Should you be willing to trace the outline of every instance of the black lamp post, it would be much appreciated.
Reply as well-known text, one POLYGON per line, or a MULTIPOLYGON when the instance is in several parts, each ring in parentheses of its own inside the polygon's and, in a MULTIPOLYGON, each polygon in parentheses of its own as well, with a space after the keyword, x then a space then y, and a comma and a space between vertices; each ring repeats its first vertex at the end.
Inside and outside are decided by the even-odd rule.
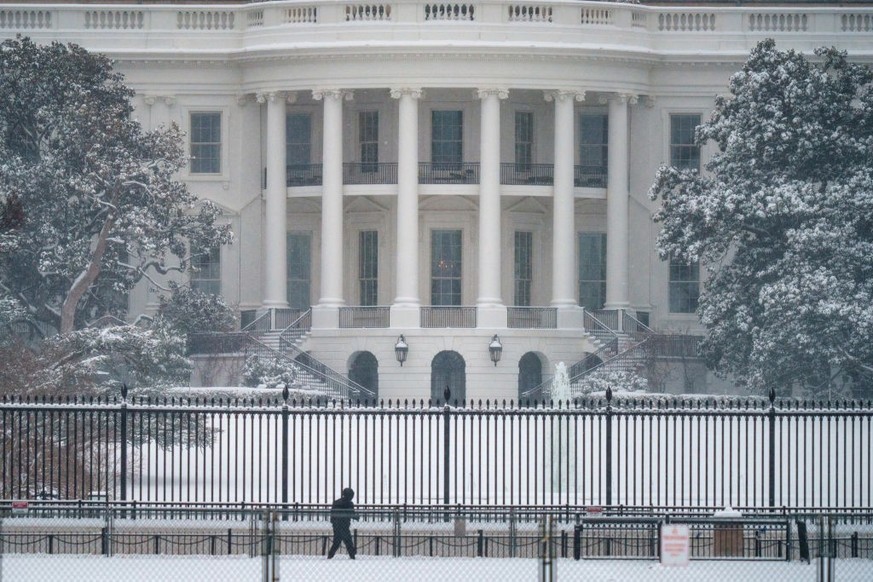
POLYGON ((495 367, 501 358, 503 348, 501 343, 496 333, 492 338, 489 346, 489 350, 491 361, 494 363, 495 367))
POLYGON ((397 360, 402 367, 407 358, 409 348, 407 344, 403 335, 401 334, 398 339, 394 347, 395 351, 395 355, 397 360))

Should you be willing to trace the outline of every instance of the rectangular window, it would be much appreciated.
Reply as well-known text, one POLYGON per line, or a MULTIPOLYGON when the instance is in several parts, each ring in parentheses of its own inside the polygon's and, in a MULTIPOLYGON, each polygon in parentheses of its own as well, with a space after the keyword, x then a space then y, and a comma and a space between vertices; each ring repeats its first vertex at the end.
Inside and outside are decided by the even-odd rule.
POLYGON ((515 112, 515 163, 517 172, 529 172, 533 161, 533 112, 515 112))
POLYGON ((191 174, 217 174, 221 172, 221 112, 191 112, 190 119, 191 174))
POLYGON ((603 309, 606 296, 606 250, 607 238, 605 233, 580 233, 578 238, 579 244, 579 304, 585 308, 591 310, 603 309))
POLYGON ((432 111, 432 137, 431 160, 436 170, 460 170, 463 159, 463 141, 462 137, 463 123, 462 111, 432 111))
POLYGON ((699 264, 696 262, 689 264, 671 258, 669 268, 669 305, 671 313, 693 313, 697 310, 700 292, 699 264))
POLYGON ((378 165, 379 157, 378 153, 379 139, 379 118, 378 111, 361 111, 359 114, 359 131, 361 172, 370 173, 378 171, 378 165))
POLYGON ((588 187, 605 187, 608 168, 608 115, 604 113, 584 113, 579 115, 579 166, 577 174, 577 186, 588 187))
POLYGON ((434 230, 432 234, 431 251, 431 304, 435 306, 461 306, 462 261, 461 230, 434 230))
POLYGON ((199 290, 205 293, 216 295, 220 294, 221 288, 220 247, 217 246, 207 251, 192 252, 191 273, 190 280, 191 288, 199 290))
POLYGON ((299 170, 307 170, 311 160, 311 115, 308 113, 290 113, 286 115, 286 161, 289 168, 299 170))
POLYGON ((290 307, 294 309, 308 309, 310 305, 311 271, 311 233, 288 233, 286 238, 287 248, 287 299, 290 307))
POLYGON ((378 231, 360 231, 359 236, 359 285, 360 295, 359 300, 361 306, 373 306, 378 305, 378 231))
POLYGON ((533 275, 532 270, 533 236, 533 232, 516 231, 514 243, 514 304, 517 306, 531 306, 531 291, 533 275))
POLYGON ((679 168, 700 171, 700 148, 695 142, 695 129, 700 123, 700 115, 694 114, 672 114, 670 118, 670 162, 672 166, 679 168))
POLYGON ((580 147, 579 153, 580 165, 596 167, 605 169, 608 164, 608 114, 584 113, 579 115, 579 125, 580 147))

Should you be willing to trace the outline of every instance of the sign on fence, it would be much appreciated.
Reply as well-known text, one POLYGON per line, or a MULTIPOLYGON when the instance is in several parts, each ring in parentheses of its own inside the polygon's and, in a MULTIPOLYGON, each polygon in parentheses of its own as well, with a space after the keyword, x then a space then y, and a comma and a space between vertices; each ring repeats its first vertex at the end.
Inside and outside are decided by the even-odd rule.
POLYGON ((689 565, 690 547, 690 535, 688 525, 668 524, 664 524, 661 529, 661 553, 660 562, 662 566, 683 567, 689 565))
POLYGON ((29 506, 28 501, 20 500, 15 500, 11 502, 11 512, 13 516, 23 516, 28 514, 29 506))

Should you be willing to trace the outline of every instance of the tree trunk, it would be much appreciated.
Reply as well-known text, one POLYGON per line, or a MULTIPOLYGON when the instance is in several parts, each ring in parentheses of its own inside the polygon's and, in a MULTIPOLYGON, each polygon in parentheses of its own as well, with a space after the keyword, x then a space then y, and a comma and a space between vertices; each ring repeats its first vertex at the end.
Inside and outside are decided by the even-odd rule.
POLYGON ((102 260, 107 247, 108 237, 115 220, 114 216, 110 216, 103 225, 100 232, 97 236, 97 240, 91 255, 90 261, 87 266, 73 283, 64 300, 61 309, 61 319, 59 333, 64 334, 72 332, 75 327, 75 315, 77 307, 83 296, 97 278, 101 270, 102 260))

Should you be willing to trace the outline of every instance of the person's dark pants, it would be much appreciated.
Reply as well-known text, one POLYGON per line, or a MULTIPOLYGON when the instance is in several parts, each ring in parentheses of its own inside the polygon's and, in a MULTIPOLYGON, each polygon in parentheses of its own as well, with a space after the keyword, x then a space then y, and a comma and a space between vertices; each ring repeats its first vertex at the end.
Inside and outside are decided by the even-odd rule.
POLYGON ((356 550, 352 536, 349 528, 335 528, 334 531, 332 544, 328 552, 328 559, 332 558, 343 542, 351 559, 355 559, 356 550))

